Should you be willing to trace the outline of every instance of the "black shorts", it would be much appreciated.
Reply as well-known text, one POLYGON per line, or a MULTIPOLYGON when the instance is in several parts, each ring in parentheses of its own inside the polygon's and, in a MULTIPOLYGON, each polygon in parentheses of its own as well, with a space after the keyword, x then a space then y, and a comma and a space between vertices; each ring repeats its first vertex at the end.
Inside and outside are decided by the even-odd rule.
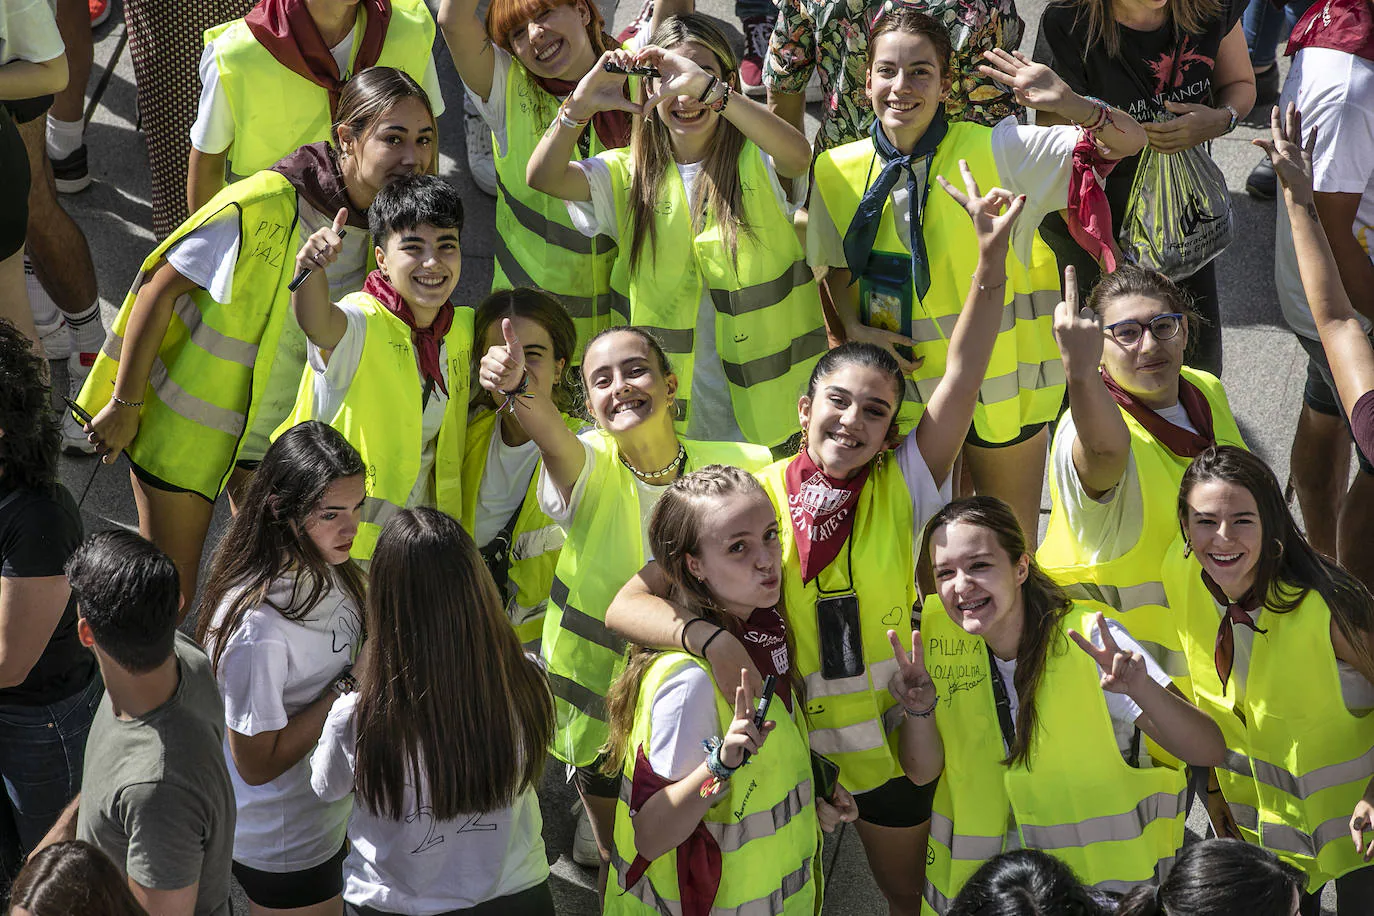
POLYGON ((620 775, 608 776, 601 772, 605 757, 598 757, 589 767, 575 767, 575 779, 582 794, 595 798, 608 799, 619 799, 620 775))
POLYGON ((24 248, 28 217, 28 199, 30 187, 30 174, 27 152, 14 120, 6 107, 0 104, 0 177, 0 239, 0 261, 10 258, 24 248))
POLYGON ((854 795, 859 818, 871 824, 882 827, 903 828, 913 827, 929 821, 938 779, 926 785, 918 786, 905 776, 899 776, 872 790, 854 795))
POLYGON ((16 124, 26 124, 46 114, 54 101, 54 95, 42 96, 18 100, 7 100, 1 103, 9 112, 16 124))
MULTIPOLYGON (((1304 404, 1314 412, 1327 416, 1339 417, 1349 431, 1349 417, 1341 405, 1325 351, 1320 341, 1312 340, 1301 335, 1295 335, 1308 357, 1307 372, 1303 395, 1304 404)), ((1374 465, 1364 454, 1356 442, 1356 454, 1361 472, 1374 475, 1374 465)))
POLYGON ((966 437, 966 444, 987 449, 996 449, 1008 447, 1022 443, 1032 438, 1048 425, 1047 421, 1024 426, 1018 434, 1010 440, 1002 442, 989 442, 979 437, 971 424, 966 437))
POLYGON ((234 861, 232 865, 232 874, 242 887, 248 899, 262 908, 287 909, 310 906, 327 901, 341 894, 343 889, 343 877, 342 866, 348 847, 346 842, 333 857, 319 865, 301 871, 278 873, 261 871, 234 861))
MULTIPOLYGON (((554 916, 555 912, 551 891, 547 879, 536 886, 511 894, 485 901, 474 906, 448 911, 436 916, 554 916)), ((345 902, 345 916, 397 916, 389 912, 345 902)))

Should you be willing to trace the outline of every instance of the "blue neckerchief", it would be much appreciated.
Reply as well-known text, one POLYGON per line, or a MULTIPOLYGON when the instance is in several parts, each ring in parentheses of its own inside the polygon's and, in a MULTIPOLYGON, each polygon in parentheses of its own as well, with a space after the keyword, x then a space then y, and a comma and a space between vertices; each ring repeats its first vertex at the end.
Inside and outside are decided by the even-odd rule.
POLYGON ((883 209, 901 174, 905 169, 911 217, 910 226, 911 274, 917 299, 923 298, 930 288, 930 273, 922 225, 925 208, 918 194, 912 164, 921 159, 925 159, 927 190, 932 177, 930 170, 937 147, 947 133, 948 125, 942 109, 909 154, 903 155, 891 142, 875 118, 871 131, 876 154, 884 163, 878 178, 867 188, 844 235, 843 250, 853 280, 857 280, 866 272, 878 232, 883 209))

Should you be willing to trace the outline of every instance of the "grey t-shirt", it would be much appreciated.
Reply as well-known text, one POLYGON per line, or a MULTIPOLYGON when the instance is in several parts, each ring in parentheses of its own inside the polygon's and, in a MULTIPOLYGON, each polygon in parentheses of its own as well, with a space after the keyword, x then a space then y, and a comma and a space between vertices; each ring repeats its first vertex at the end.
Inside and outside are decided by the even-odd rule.
POLYGON ((107 693, 92 723, 87 742, 77 837, 98 847, 140 885, 155 890, 177 890, 199 881, 196 916, 230 916, 229 886, 236 807, 223 749, 225 730, 223 705, 207 656, 186 636, 178 632, 174 648, 180 668, 180 682, 171 700, 146 715, 130 720, 117 719, 107 693))

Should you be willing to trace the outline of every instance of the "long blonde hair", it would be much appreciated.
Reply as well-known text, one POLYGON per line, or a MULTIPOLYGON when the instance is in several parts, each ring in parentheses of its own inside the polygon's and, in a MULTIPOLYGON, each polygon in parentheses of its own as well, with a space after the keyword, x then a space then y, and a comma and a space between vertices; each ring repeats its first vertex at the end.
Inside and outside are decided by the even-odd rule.
MULTIPOLYGON (((719 118, 689 204, 694 235, 703 229, 708 213, 715 219, 734 260, 739 230, 751 235, 752 230, 745 220, 738 160, 747 139, 739 129, 724 118, 719 118)), ((664 178, 675 164, 669 131, 655 110, 644 118, 634 120, 630 145, 633 167, 630 190, 630 267, 637 268, 647 240, 650 259, 656 259, 657 236, 654 216, 664 178)), ((670 50, 689 42, 703 46, 713 54, 723 76, 733 91, 739 92, 738 63, 725 35, 705 16, 691 13, 673 16, 662 22, 651 38, 651 44, 670 50)))
MULTIPOLYGON (((1111 57, 1119 56, 1121 49, 1121 28, 1118 23, 1113 0, 1074 0, 1073 5, 1077 7, 1075 23, 1086 20, 1088 34, 1085 48, 1102 43, 1111 57)), ((1183 34, 1201 35, 1211 22, 1221 16, 1223 9, 1221 0, 1169 0, 1168 7, 1169 22, 1173 28, 1175 45, 1183 34)))

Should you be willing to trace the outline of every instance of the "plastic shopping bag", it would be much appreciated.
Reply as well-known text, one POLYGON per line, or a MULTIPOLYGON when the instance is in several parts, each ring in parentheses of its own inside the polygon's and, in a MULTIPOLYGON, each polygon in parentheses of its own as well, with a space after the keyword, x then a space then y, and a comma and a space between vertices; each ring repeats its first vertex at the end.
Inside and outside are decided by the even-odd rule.
POLYGON ((1193 274, 1219 255, 1233 239, 1233 225, 1230 195, 1223 174, 1204 145, 1166 155, 1147 147, 1141 154, 1126 214, 1118 238, 1125 260, 1159 271, 1177 282, 1193 274))

